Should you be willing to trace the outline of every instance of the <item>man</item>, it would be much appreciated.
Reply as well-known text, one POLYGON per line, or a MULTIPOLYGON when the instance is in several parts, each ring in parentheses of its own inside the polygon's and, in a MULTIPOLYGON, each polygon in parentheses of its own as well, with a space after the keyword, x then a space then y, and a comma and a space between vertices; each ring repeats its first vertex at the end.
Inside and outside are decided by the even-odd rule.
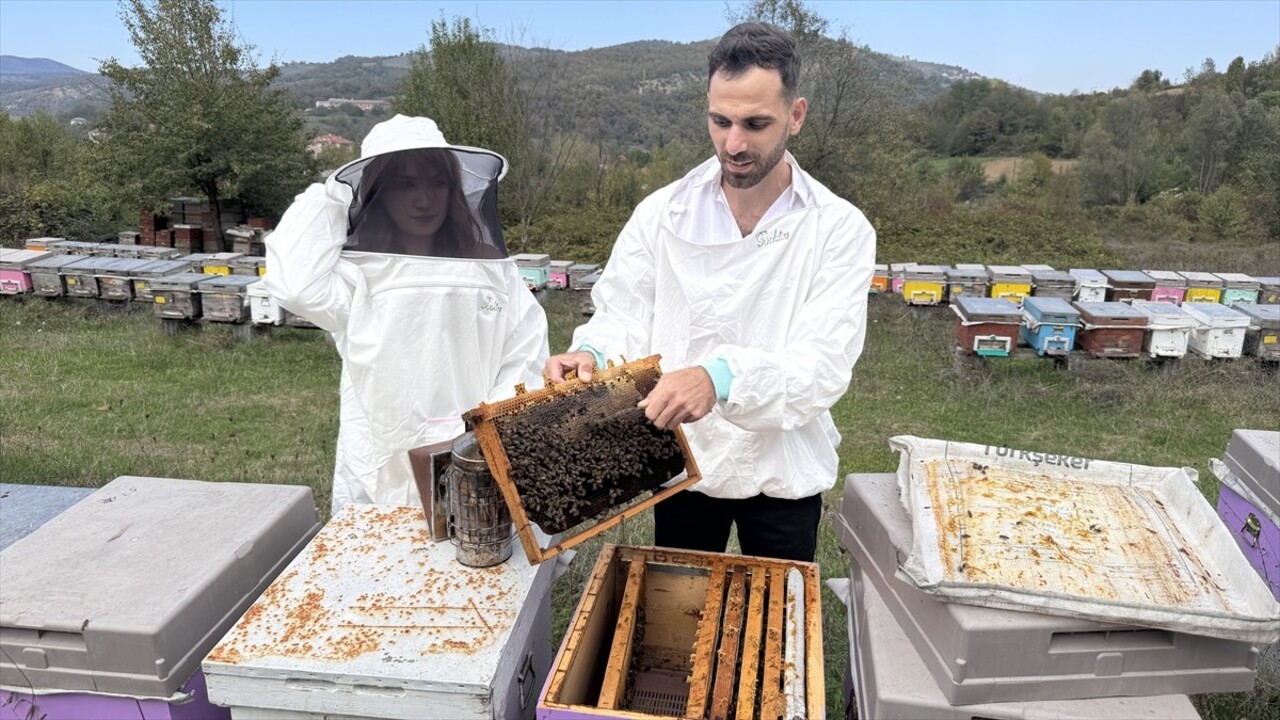
POLYGON ((549 358, 545 375, 557 383, 572 369, 584 380, 609 357, 634 359, 658 352, 667 371, 641 406, 652 423, 667 430, 683 423, 703 478, 690 490, 655 505, 656 545, 723 552, 734 523, 744 554, 813 561, 823 492, 835 484, 839 436, 828 410, 846 391, 864 342, 867 293, 873 270, 876 234, 861 212, 802 171, 786 149, 787 139, 802 130, 808 105, 797 89, 800 61, 790 35, 770 25, 747 23, 730 29, 709 56, 708 128, 717 155, 642 201, 625 227, 591 296, 597 310, 590 321, 576 330, 571 352, 549 358))

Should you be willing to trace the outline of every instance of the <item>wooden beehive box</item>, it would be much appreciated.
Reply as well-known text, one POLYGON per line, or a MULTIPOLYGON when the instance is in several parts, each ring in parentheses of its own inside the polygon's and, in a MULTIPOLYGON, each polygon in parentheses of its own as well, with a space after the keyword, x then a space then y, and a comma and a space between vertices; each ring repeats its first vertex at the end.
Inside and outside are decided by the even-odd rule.
POLYGON ((579 544, 702 479, 682 430, 661 431, 647 421, 636 405, 653 388, 661 374, 658 355, 595 372, 590 384, 573 377, 564 382, 527 393, 519 386, 515 397, 493 404, 484 403, 462 416, 473 427, 487 464, 508 505, 513 523, 530 562, 535 564, 579 544), (560 538, 543 547, 533 529, 535 522, 544 533, 560 538), (668 488, 660 486, 683 472, 686 477, 668 488), (583 523, 598 520, 588 528, 583 523))
POLYGON ((537 713, 543 719, 598 717, 635 718, 679 717, 693 720, 823 718, 825 702, 818 565, 807 563, 714 553, 604 545, 552 666, 537 713))

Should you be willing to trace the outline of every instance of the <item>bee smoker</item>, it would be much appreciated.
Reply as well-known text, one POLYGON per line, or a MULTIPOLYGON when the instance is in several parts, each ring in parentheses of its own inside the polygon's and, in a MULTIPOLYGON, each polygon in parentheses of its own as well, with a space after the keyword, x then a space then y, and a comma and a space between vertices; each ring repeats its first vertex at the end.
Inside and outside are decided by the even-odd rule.
POLYGON ((450 539, 456 547, 456 557, 461 564, 474 567, 486 567, 500 564, 511 557, 513 526, 509 510, 498 486, 489 471, 473 432, 466 432, 455 440, 452 446, 452 461, 446 473, 448 501, 448 531, 450 539))

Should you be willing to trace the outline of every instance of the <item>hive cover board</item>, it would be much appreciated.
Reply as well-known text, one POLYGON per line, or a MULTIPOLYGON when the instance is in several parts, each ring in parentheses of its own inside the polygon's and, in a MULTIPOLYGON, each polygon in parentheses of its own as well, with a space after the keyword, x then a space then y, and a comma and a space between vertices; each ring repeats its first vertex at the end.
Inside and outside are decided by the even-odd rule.
POLYGON ((1280 608, 1195 484, 1193 469, 1158 467, 899 435, 889 441, 902 455, 898 476, 913 523, 912 552, 902 564, 902 577, 924 591, 952 602, 1056 613, 1264 644, 1280 641, 1280 608))
POLYGON ((1259 651, 1250 643, 1046 614, 947 603, 922 592, 894 575, 911 550, 912 520, 901 500, 895 474, 852 474, 845 478, 842 506, 834 522, 841 545, 850 552, 867 582, 874 585, 903 628, 947 700, 956 704, 1102 697, 1119 695, 1245 691, 1252 687, 1259 651))
POLYGON ((0 551, 26 536, 37 528, 93 492, 94 488, 66 487, 0 483, 0 530, 0 551))
POLYGON ((171 696, 195 672, 205 654, 319 528, 318 516, 308 487, 212 482, 125 476, 115 479, 0 553, 0 685, 161 697, 171 696))
POLYGON ((452 544, 431 542, 422 508, 349 503, 341 509, 216 646, 202 664, 212 702, 233 708, 234 717, 288 716, 283 711, 307 711, 302 717, 344 717, 448 720, 515 717, 522 702, 530 718, 538 685, 545 679, 551 656, 549 602, 554 562, 533 566, 520 555, 494 567, 472 568, 458 564, 452 544), (512 690, 513 678, 531 675, 521 697, 512 690))
POLYGON ((701 479, 681 428, 666 432, 651 424, 636 405, 653 389, 661 375, 657 355, 596 372, 589 384, 575 378, 493 404, 483 404, 463 416, 472 425, 489 469, 502 492, 523 547, 532 562, 540 562, 595 535, 701 479), (553 547, 543 548, 536 539, 532 524, 548 535, 566 533, 594 519, 596 524, 560 539, 553 547), (679 481, 663 489, 663 484, 674 479, 679 481))

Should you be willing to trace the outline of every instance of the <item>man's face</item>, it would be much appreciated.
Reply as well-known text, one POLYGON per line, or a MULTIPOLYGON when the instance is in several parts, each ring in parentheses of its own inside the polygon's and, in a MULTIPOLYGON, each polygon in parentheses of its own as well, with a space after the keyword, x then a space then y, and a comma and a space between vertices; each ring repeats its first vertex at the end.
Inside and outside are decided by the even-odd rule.
POLYGON ((780 73, 775 70, 753 67, 742 74, 732 78, 717 72, 710 81, 708 93, 708 130, 723 170, 724 181, 731 187, 742 189, 754 187, 778 167, 786 147, 787 139, 798 132, 803 124, 806 110, 806 101, 799 97, 789 103, 785 99, 780 73))

